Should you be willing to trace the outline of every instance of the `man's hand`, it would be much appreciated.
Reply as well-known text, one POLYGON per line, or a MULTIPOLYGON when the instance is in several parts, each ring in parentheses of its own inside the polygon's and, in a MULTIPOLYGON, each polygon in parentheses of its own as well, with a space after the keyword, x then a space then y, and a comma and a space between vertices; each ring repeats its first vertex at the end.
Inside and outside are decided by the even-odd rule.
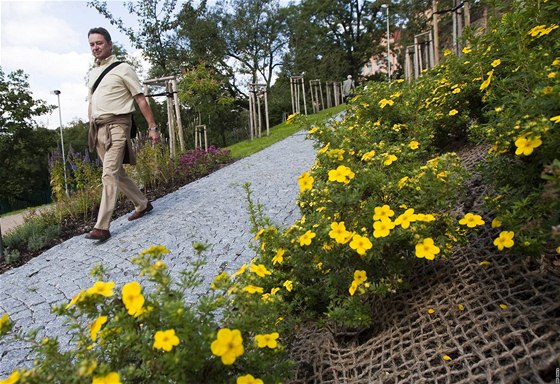
POLYGON ((156 130, 149 130, 148 135, 150 138, 152 142, 152 145, 156 144, 160 139, 160 133, 156 130))

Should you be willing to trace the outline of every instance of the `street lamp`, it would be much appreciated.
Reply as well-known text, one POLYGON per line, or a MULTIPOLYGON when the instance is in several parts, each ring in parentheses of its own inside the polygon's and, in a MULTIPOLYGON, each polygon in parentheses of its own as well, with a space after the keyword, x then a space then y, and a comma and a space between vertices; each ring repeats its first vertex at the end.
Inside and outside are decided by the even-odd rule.
POLYGON ((388 4, 384 4, 380 6, 386 9, 386 21, 387 33, 386 31, 387 38, 386 36, 387 41, 386 46, 387 44, 387 66, 388 78, 388 82, 390 82, 391 78, 391 73, 390 52, 390 39, 389 18, 389 6, 388 4))
POLYGON ((64 145, 63 134, 62 121, 60 103, 60 95, 61 91, 59 90, 54 90, 50 93, 57 95, 58 103, 59 114, 60 128, 60 135, 62 151, 63 165, 64 176, 65 192, 67 196, 69 195, 67 181, 66 162, 64 145))

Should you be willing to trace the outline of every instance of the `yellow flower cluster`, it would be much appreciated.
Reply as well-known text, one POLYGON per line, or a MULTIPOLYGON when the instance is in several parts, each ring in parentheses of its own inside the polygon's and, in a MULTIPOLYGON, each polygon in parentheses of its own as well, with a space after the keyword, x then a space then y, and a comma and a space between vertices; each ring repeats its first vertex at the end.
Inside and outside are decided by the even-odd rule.
POLYGON ((336 169, 331 170, 330 169, 328 173, 329 181, 333 182, 337 182, 345 184, 347 184, 355 177, 355 173, 348 167, 343 165, 339 165, 336 169))
POLYGON ((366 271, 362 270, 356 270, 354 273, 354 278, 349 289, 349 292, 351 296, 353 296, 358 288, 367 281, 367 276, 366 271))
POLYGON ((539 38, 543 36, 547 35, 553 31, 554 30, 558 28, 558 24, 553 24, 549 26, 545 25, 539 25, 532 28, 532 29, 527 33, 533 37, 535 37, 539 38))
POLYGON ((238 357, 242 356, 244 353, 243 339, 240 331, 236 329, 232 330, 228 328, 223 328, 218 331, 216 340, 213 341, 211 345, 211 350, 214 355, 221 358, 222 363, 225 365, 232 365, 238 357))

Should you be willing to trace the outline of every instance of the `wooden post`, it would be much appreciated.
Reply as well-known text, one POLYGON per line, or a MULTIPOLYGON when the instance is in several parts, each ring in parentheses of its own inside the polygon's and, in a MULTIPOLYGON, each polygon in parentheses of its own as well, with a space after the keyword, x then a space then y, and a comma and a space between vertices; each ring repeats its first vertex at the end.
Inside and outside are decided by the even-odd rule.
POLYGON ((204 147, 206 152, 208 149, 207 133, 207 129, 206 125, 198 125, 196 126, 195 127, 195 150, 196 148, 200 148, 202 147, 202 143, 204 140, 204 147))
POLYGON ((174 77, 171 81, 172 85, 172 89, 174 101, 175 111, 175 115, 180 144, 181 153, 185 151, 185 142, 183 128, 181 118, 180 109, 180 105, 178 96, 177 85, 177 81, 174 77))
POLYGON ((303 97, 304 112, 307 116, 306 100, 305 93, 305 85, 303 76, 294 76, 290 78, 291 82, 292 107, 292 114, 301 113, 300 104, 301 106, 301 98, 303 97))
POLYGON ((434 56, 434 65, 438 65, 439 63, 440 52, 439 51, 439 24, 438 26, 439 18, 437 12, 438 6, 438 2, 437 0, 433 0, 432 4, 433 26, 433 34, 434 56))
POLYGON ((160 78, 146 80, 144 83, 144 94, 149 97, 147 85, 152 84, 165 86, 165 94, 156 94, 152 96, 166 96, 167 106, 169 137, 170 157, 175 157, 177 141, 179 142, 179 146, 181 151, 185 150, 184 134, 183 133, 180 117, 180 106, 177 93, 177 85, 175 76, 169 76, 160 78))
POLYGON ((0 223, 0 261, 3 261, 4 259, 4 253, 3 242, 2 235, 1 224, 1 220, 0 223))

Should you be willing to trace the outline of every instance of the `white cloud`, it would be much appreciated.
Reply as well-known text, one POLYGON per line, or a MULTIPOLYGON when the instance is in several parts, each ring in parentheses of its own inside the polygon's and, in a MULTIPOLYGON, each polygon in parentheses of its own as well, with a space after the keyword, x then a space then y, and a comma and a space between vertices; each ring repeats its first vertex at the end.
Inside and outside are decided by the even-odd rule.
POLYGON ((3 43, 7 46, 18 46, 33 47, 62 52, 68 48, 75 49, 81 44, 76 37, 72 27, 66 20, 55 15, 49 14, 48 3, 37 1, 25 1, 19 2, 7 1, 5 8, 3 5, 2 13, 5 20, 2 24, 3 34, 3 43))
MULTIPOLYGON (((28 81, 34 98, 43 100, 50 104, 57 105, 57 97, 50 93, 55 89, 61 91, 60 98, 63 126, 78 118, 87 122, 87 104, 85 100, 87 93, 85 78, 92 61, 87 38, 87 31, 92 27, 103 26, 110 31, 114 41, 130 50, 128 39, 110 26, 109 22, 95 10, 87 6, 86 0, 72 1, 10 1, 0 0, 0 65, 5 74, 21 69, 28 75, 28 81)), ((57 108, 53 113, 36 119, 40 125, 55 129, 59 127, 59 116, 57 108)), ((122 3, 108 2, 118 13, 123 11, 122 3)))

